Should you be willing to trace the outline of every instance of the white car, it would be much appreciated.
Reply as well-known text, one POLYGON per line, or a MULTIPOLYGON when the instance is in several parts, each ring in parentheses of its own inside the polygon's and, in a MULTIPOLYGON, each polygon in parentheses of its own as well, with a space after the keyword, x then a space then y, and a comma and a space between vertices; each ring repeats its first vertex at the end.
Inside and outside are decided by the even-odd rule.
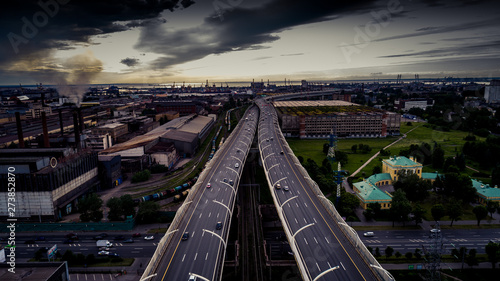
POLYGON ((145 235, 144 240, 153 240, 154 238, 154 236, 152 235, 150 236, 146 236, 145 235))
POLYGON ((288 186, 284 186, 283 190, 284 188, 284 191, 289 191, 289 187, 288 186))
POLYGON ((206 187, 207 188, 211 188, 211 183, 208 183, 206 187))
POLYGON ((107 256, 111 253, 108 251, 99 251, 98 254, 100 256, 107 256))
POLYGON ((373 237, 374 236, 374 232, 366 232, 362 235, 365 237, 373 237))
POLYGON ((235 165, 235 168, 239 168, 239 164, 237 162, 235 165))

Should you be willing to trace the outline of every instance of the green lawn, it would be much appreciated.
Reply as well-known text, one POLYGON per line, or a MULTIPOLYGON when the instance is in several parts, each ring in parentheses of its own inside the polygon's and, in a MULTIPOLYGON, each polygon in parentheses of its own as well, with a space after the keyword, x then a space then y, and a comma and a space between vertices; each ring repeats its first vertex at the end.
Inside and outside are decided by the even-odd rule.
MULTIPOLYGON (((415 129, 408 133, 406 137, 387 149, 393 155, 399 155, 400 151, 408 148, 412 144, 417 144, 428 143, 434 147, 434 142, 439 143, 445 152, 445 157, 452 156, 461 151, 462 145, 466 142, 464 138, 469 133, 460 131, 452 131, 446 132, 434 130, 425 126, 423 123, 414 123, 411 127, 402 122, 401 127, 401 134, 406 133, 412 129, 415 129)), ((348 162, 346 166, 341 168, 353 173, 356 170, 372 156, 381 149, 398 139, 400 137, 388 137, 386 138, 341 139, 337 141, 337 149, 344 152, 348 153, 348 162), (369 145, 372 149, 371 153, 364 154, 352 152, 351 147, 356 144, 360 144, 369 145)), ((301 156, 305 159, 310 158, 320 166, 325 156, 322 151, 324 143, 328 143, 328 139, 312 140, 302 140, 295 138, 288 138, 287 142, 294 152, 296 156, 301 156)), ((364 168, 357 176, 361 177, 364 171, 366 177, 370 176, 374 167, 381 164, 381 160, 389 157, 387 156, 379 156, 364 168)), ((436 170, 429 167, 424 167, 424 172, 433 172, 436 170)), ((469 161, 467 164, 472 167, 477 168, 478 165, 469 161)), ((472 176, 473 171, 467 169, 467 173, 472 176)), ((480 180, 488 182, 487 177, 480 180)), ((487 174, 490 171, 480 171, 487 174)), ((484 139, 476 137, 479 141, 484 139)))

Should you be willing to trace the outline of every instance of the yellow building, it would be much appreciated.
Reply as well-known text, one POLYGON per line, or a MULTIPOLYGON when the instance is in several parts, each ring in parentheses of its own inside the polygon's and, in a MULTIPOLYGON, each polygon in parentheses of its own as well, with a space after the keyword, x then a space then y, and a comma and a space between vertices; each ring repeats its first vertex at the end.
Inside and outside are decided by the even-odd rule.
POLYGON ((403 156, 396 156, 382 161, 382 173, 388 173, 393 181, 398 181, 399 173, 403 173, 409 175, 413 174, 417 174, 422 179, 422 165, 415 161, 413 157, 408 158, 403 156))

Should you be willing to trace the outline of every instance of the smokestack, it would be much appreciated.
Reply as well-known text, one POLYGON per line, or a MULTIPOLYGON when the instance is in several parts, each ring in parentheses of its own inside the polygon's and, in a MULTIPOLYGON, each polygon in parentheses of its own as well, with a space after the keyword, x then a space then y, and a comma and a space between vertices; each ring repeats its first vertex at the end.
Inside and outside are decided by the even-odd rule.
POLYGON ((58 110, 60 125, 60 131, 61 137, 62 137, 64 133, 64 129, 62 115, 62 110, 60 109, 58 110))
POLYGON ((79 125, 79 132, 82 133, 85 128, 85 126, 83 117, 81 108, 78 108, 79 125))
POLYGON ((45 107, 45 93, 41 93, 41 101, 42 107, 45 107))
POLYGON ((43 135, 44 147, 49 149, 50 145, 48 133, 47 124, 46 116, 46 112, 42 111, 42 119, 43 135))
POLYGON ((19 148, 24 148, 24 139, 23 134, 21 121, 20 117, 20 113, 19 112, 15 112, 16 121, 18 137, 19 144, 19 148))
POLYGON ((74 129, 75 141, 77 149, 80 149, 81 147, 80 140, 80 136, 78 122, 78 115, 77 111, 73 111, 73 115, 74 129))

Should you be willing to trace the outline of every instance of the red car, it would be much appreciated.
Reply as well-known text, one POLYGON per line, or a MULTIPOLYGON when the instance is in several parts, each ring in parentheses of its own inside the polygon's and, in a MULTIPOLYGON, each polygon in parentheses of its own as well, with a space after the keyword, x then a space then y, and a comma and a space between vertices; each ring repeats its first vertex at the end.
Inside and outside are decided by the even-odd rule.
POLYGON ((141 237, 141 234, 139 233, 136 233, 132 234, 132 237, 141 237))

